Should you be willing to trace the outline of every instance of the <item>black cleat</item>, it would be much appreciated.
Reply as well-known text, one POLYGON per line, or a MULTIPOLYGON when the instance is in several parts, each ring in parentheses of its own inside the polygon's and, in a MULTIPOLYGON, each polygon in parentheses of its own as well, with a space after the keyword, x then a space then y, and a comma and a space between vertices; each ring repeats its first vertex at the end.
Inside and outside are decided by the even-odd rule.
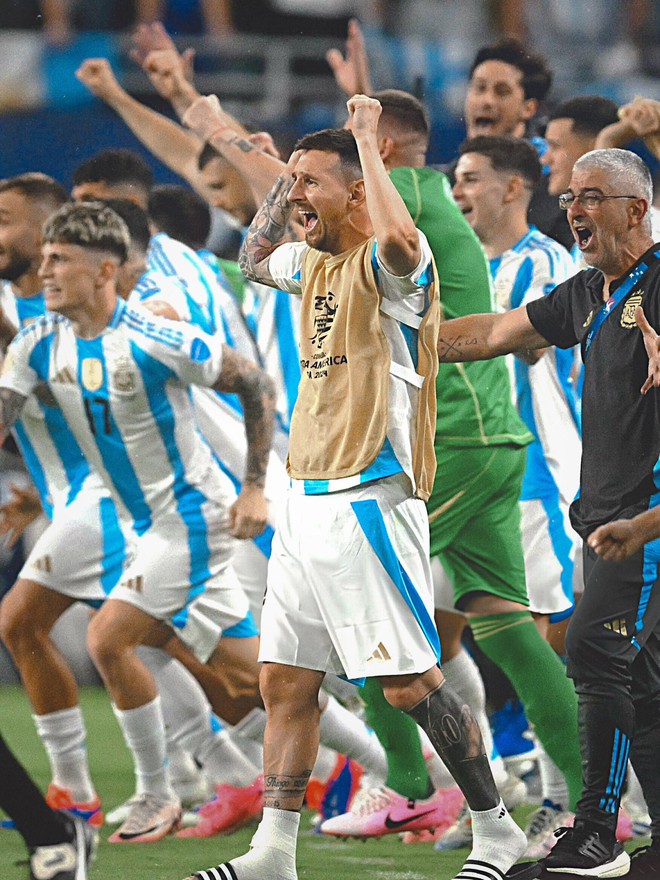
POLYGON ((657 880, 660 876, 660 840, 649 846, 640 847, 631 854, 631 860, 630 871, 628 875, 629 880, 657 880))
POLYGON ((627 875, 630 867, 630 858, 613 834, 598 830, 578 822, 574 828, 564 827, 554 831, 558 841, 550 853, 541 863, 549 874, 561 873, 593 878, 615 878, 627 875))

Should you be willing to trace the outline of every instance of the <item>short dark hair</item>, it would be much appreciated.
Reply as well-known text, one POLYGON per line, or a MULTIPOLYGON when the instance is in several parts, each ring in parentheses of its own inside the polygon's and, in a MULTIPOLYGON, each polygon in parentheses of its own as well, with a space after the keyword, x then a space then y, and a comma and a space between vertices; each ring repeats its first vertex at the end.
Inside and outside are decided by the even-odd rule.
POLYGON ((510 171, 519 174, 533 189, 541 179, 542 172, 541 165, 536 149, 524 139, 507 136, 491 136, 481 135, 464 141, 460 148, 460 155, 475 153, 486 156, 490 161, 494 170, 510 171))
POLYGON ((519 69, 522 74, 522 85, 525 98, 543 101, 547 95, 552 84, 553 74, 542 55, 530 53, 520 42, 512 38, 506 38, 495 43, 481 47, 478 51, 470 68, 469 77, 471 79, 476 68, 485 61, 492 60, 501 61, 519 69))
POLYGON ((110 185, 131 184, 144 190, 145 194, 149 192, 153 184, 153 171, 144 159, 137 153, 129 149, 109 149, 98 153, 81 163, 75 170, 73 174, 73 182, 75 186, 87 183, 96 183, 102 181, 110 185))
POLYGON ((151 236, 149 225, 149 219, 147 213, 133 201, 126 199, 106 199, 102 202, 113 210, 125 223, 129 233, 131 244, 142 253, 147 253, 151 236))
POLYGON ((76 245, 84 248, 109 252, 118 257, 122 264, 127 258, 130 240, 129 233, 125 223, 114 210, 99 202, 67 203, 54 213, 46 222, 43 229, 43 243, 60 243, 76 245))
POLYGON ((54 179, 42 173, 31 172, 0 180, 0 192, 17 191, 29 199, 49 203, 54 211, 68 200, 68 195, 64 187, 54 179))
POLYGON ((577 135, 595 137, 605 127, 618 121, 618 106, 613 100, 597 95, 588 95, 575 97, 567 100, 556 106, 549 115, 548 121, 563 118, 567 118, 573 121, 572 129, 577 135))
POLYGON ((226 161, 219 151, 212 146, 209 142, 205 142, 203 147, 197 159, 197 166, 199 171, 202 171, 209 163, 215 159, 222 159, 226 161))
POLYGON ((430 124, 427 112, 422 102, 416 97, 408 92, 392 89, 388 89, 373 93, 372 97, 378 100, 382 107, 382 116, 389 116, 402 127, 422 137, 428 141, 430 130, 430 124))
POLYGON ((356 142, 352 132, 346 129, 325 129, 305 135, 295 145, 293 150, 314 150, 323 152, 336 153, 339 157, 343 170, 354 178, 362 178, 362 169, 356 142))
POLYGON ((189 188, 177 185, 162 185, 154 188, 149 197, 149 215, 156 228, 197 251, 204 247, 209 236, 211 227, 211 215, 207 203, 196 193, 189 188))

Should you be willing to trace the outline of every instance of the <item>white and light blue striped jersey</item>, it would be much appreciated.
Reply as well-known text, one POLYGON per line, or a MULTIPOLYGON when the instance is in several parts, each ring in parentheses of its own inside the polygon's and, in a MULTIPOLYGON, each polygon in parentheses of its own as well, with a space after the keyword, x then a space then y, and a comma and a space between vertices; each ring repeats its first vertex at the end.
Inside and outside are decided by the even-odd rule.
POLYGON ((214 333, 216 329, 216 317, 214 313, 214 290, 216 283, 213 274, 207 265, 201 260, 193 249, 162 232, 152 237, 147 254, 147 275, 153 273, 155 277, 164 278, 181 289, 187 300, 188 310, 194 317, 195 323, 208 333, 214 333))
POLYGON ((228 292, 240 285, 240 307, 243 317, 256 344, 261 365, 276 384, 278 420, 281 428, 288 432, 291 418, 297 397, 301 374, 298 349, 299 334, 300 303, 298 297, 292 297, 283 291, 249 281, 242 275, 237 265, 225 260, 220 261, 206 250, 199 254, 216 271, 220 285, 228 292))
MULTIPOLYGON (((526 468, 521 499, 527 500, 557 495, 557 490, 562 500, 571 503, 578 489, 581 447, 578 397, 574 381, 575 351, 552 348, 546 350, 538 362, 531 366, 518 358, 514 358, 515 388, 518 410, 526 425, 537 440, 528 447, 526 468)), ((498 307, 504 311, 517 308, 550 293, 557 285, 576 273, 576 268, 568 250, 533 227, 518 243, 499 257, 489 260, 498 307)))
MULTIPOLYGON (((403 472, 415 483, 412 463, 414 426, 418 392, 423 380, 417 372, 418 328, 428 306, 428 292, 434 277, 431 251, 425 235, 418 230, 421 249, 420 263, 409 276, 399 277, 390 274, 380 261, 377 241, 373 246, 371 262, 377 286, 382 295, 380 322, 390 350, 390 383, 387 433, 382 449, 373 463, 362 472, 345 478, 326 480, 291 480, 292 490, 306 494, 324 494, 339 491, 403 472)), ((303 242, 281 244, 269 257, 269 270, 276 287, 294 295, 302 295, 302 265, 308 246, 303 242)))
MULTIPOLYGON (((84 485, 100 485, 100 478, 93 473, 82 451, 58 407, 41 402, 38 397, 32 395, 27 402, 18 421, 14 427, 14 433, 27 468, 38 491, 45 513, 52 519, 54 507, 71 503, 78 495, 84 485)), ((20 330, 33 324, 47 313, 42 293, 27 297, 16 295, 10 283, 3 282, 0 292, 0 306, 8 320, 20 330)))
POLYGON ((148 530, 159 515, 175 511, 187 528, 192 542, 205 539, 207 513, 226 503, 226 480, 214 460, 210 449, 196 430, 190 398, 190 384, 213 385, 222 370, 222 344, 191 325, 159 318, 143 309, 118 301, 111 322, 96 339, 77 338, 70 323, 60 315, 43 317, 22 331, 8 349, 0 384, 28 396, 41 381, 46 383, 87 459, 109 487, 123 512, 128 513, 139 536, 148 530))
MULTIPOLYGON (((197 386, 191 389, 191 396, 195 418, 202 435, 210 447, 219 466, 232 483, 234 491, 238 493, 244 477, 247 460, 247 439, 242 405, 237 395, 197 386)), ((277 504, 288 486, 288 481, 284 465, 288 446, 288 438, 283 432, 275 430, 274 444, 279 448, 271 452, 266 479, 265 494, 271 504, 277 504)), ((151 300, 165 302, 177 311, 182 320, 195 324, 195 317, 181 310, 186 306, 181 300, 180 292, 174 287, 165 285, 158 293, 153 286, 149 287, 144 302, 151 300)), ((265 555, 269 556, 273 530, 272 525, 254 540, 265 555)), ((128 301, 138 301, 145 287, 139 282, 128 301)), ((221 328, 215 336, 225 344, 230 345, 221 328)))

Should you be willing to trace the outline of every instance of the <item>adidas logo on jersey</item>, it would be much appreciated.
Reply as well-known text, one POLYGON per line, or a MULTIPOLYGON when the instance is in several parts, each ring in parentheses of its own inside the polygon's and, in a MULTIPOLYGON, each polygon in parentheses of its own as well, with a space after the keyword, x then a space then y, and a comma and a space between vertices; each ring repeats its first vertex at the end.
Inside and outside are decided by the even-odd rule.
POLYGON ((622 618, 623 619, 615 619, 611 621, 604 624, 604 627, 609 630, 617 633, 622 636, 627 637, 628 634, 626 621, 622 618))
POLYGON ((381 641, 379 643, 372 654, 368 659, 367 662, 374 661, 387 661, 391 659, 391 656, 381 641))
POLYGON ((52 567, 52 561, 50 556, 46 555, 41 557, 33 562, 32 565, 36 570, 41 571, 48 573, 51 573, 52 567))
POLYGON ((134 591, 138 593, 142 593, 143 587, 143 576, 137 576, 121 582, 121 586, 134 591))
POLYGON ((53 377, 51 381, 60 383, 65 384, 72 384, 75 382, 75 378, 71 369, 67 366, 66 366, 56 374, 53 377))

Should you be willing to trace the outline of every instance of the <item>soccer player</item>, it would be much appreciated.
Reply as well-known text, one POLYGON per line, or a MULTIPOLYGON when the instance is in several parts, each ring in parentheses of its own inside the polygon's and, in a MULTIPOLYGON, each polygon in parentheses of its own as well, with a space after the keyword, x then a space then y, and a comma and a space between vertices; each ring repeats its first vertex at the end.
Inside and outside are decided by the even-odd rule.
MULTIPOLYGON (((474 716, 444 681, 438 665, 439 643, 433 623, 426 515, 421 499, 430 492, 434 469, 434 363, 426 358, 438 310, 431 253, 390 181, 379 156, 376 135, 380 106, 374 99, 358 95, 349 102, 351 132, 332 130, 304 137, 252 224, 242 251, 242 267, 249 277, 302 296, 301 356, 304 372, 292 423, 289 469, 294 482, 276 532, 262 622, 262 692, 268 715, 265 743, 266 806, 249 853, 214 870, 217 876, 247 879, 268 876, 284 880, 296 878, 295 851, 300 809, 318 743, 318 690, 328 670, 356 679, 378 675, 390 702, 410 713, 426 731, 464 791, 473 811, 476 843, 460 878, 469 877, 475 859, 486 877, 498 877, 513 864, 527 843, 508 815, 495 786, 474 716), (305 243, 281 243, 295 205, 304 223, 305 243), (457 735, 447 738, 439 721, 450 716, 457 735)), ((187 118, 192 124, 214 104, 205 98, 190 107, 187 118)))
MULTIPOLYGON (((653 476, 660 452, 657 387, 660 383, 659 347, 654 326, 658 326, 658 246, 652 243, 649 211, 652 198, 651 176, 641 159, 628 151, 614 149, 588 152, 575 163, 569 189, 561 198, 573 235, 591 268, 562 283, 550 294, 502 315, 477 315, 443 323, 438 346, 441 360, 452 362, 487 358, 511 351, 537 350, 553 344, 566 349, 580 342, 585 366, 582 418, 583 447, 579 495, 571 506, 571 523, 584 540, 601 525, 638 514, 655 505, 656 489, 653 476)), ((573 828, 565 830, 543 865, 550 870, 600 878, 627 875, 630 859, 614 836, 623 777, 629 752, 647 799, 655 838, 660 814, 660 766, 657 760, 660 696, 657 629, 660 612, 657 551, 652 543, 625 563, 614 563, 596 555, 591 548, 584 548, 584 595, 570 621, 567 636, 568 671, 578 691, 584 785, 573 828)), ((640 877, 647 853, 635 860, 640 877)))
MULTIPOLYGON (((527 463, 521 492, 522 530, 526 579, 531 608, 541 631, 547 635, 550 621, 558 622, 572 613, 574 565, 580 542, 569 521, 568 509, 578 490, 581 447, 577 396, 572 378, 574 351, 550 348, 514 359, 516 398, 519 412, 535 439, 527 454, 527 463)), ((575 273, 574 263, 565 248, 527 224, 527 210, 531 194, 542 173, 536 151, 524 140, 507 137, 479 136, 462 144, 453 191, 457 204, 482 243, 490 264, 498 307, 505 312, 535 300, 575 273)), ((546 841, 554 827, 560 824, 569 805, 569 795, 563 776, 545 753, 540 754, 543 805, 531 817, 526 830, 530 844, 526 855, 537 858, 547 854, 546 841)))
MULTIPOLYGON (((227 565, 233 536, 250 537, 264 527, 265 513, 262 485, 272 429, 272 387, 265 374, 211 338, 182 324, 172 325, 116 299, 115 284, 117 269, 126 256, 128 238, 125 226, 113 211, 95 204, 63 207, 47 224, 41 273, 47 306, 69 317, 44 318, 21 333, 10 347, 3 378, 4 427, 10 426, 20 414, 26 396, 40 380, 46 382, 85 453, 132 520, 136 537, 136 553, 122 580, 90 625, 87 643, 114 701, 121 726, 134 754, 142 795, 113 839, 120 841, 158 839, 175 827, 180 809, 165 772, 163 724, 153 679, 134 650, 159 631, 159 621, 167 619, 201 595, 216 606, 223 629, 245 624, 249 617, 247 601, 227 565), (238 392, 244 405, 249 442, 248 469, 239 499, 228 510, 223 484, 207 446, 199 439, 192 421, 187 389, 191 380, 238 392), (73 382, 57 381, 63 369, 73 382)), ((232 637, 225 632, 225 649, 231 651, 232 637)))

